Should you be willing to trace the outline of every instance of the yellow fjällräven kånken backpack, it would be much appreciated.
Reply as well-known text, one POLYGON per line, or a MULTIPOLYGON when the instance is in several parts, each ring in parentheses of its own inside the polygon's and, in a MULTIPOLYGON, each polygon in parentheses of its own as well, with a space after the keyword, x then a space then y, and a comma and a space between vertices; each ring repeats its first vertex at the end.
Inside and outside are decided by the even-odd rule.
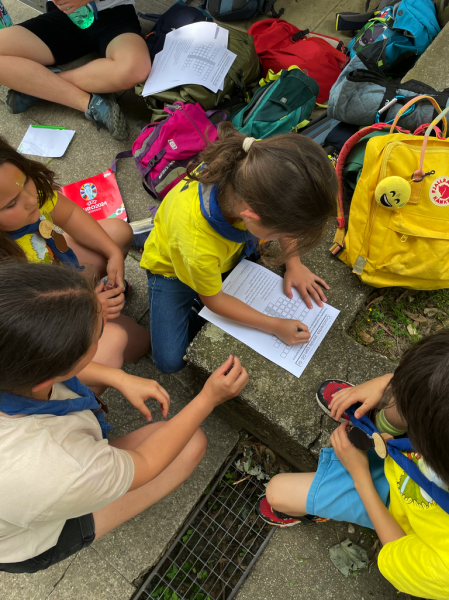
POLYGON ((428 137, 440 119, 444 124, 443 137, 447 131, 447 123, 444 115, 449 111, 449 107, 442 112, 433 97, 419 96, 408 102, 398 113, 388 135, 373 138, 368 141, 361 175, 353 196, 350 211, 348 231, 345 236, 343 206, 342 172, 345 158, 353 144, 374 129, 385 128, 387 124, 378 124, 360 131, 347 142, 348 148, 343 148, 337 163, 337 172, 340 182, 340 190, 338 208, 338 228, 331 251, 352 268, 364 283, 377 287, 398 286, 424 290, 449 288, 449 140, 428 137), (423 99, 429 100, 440 114, 427 128, 424 136, 393 132, 400 116, 415 102, 423 99))

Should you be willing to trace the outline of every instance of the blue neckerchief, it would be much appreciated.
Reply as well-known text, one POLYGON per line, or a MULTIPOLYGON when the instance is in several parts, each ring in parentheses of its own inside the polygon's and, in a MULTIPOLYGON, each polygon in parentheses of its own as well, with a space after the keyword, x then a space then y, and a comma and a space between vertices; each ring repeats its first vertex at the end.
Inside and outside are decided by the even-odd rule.
MULTIPOLYGON (((49 239, 45 239, 46 243, 53 253, 63 264, 80 269, 82 268, 79 264, 78 260, 73 250, 69 248, 67 252, 61 252, 56 246, 55 242, 51 236, 49 239)), ((34 223, 26 226, 14 231, 10 231, 6 232, 12 239, 16 240, 28 234, 33 234, 39 231, 39 224, 41 220, 40 218, 34 223)))
POLYGON ((79 398, 63 400, 45 401, 41 401, 26 397, 4 392, 0 392, 0 411, 10 415, 18 415, 51 414, 57 416, 67 415, 69 413, 92 409, 98 421, 102 431, 103 438, 107 439, 107 431, 111 430, 112 426, 108 424, 100 405, 91 389, 82 383, 75 377, 74 377, 63 382, 69 389, 79 395, 79 398))
POLYGON ((239 243, 246 243, 239 258, 239 262, 244 258, 249 256, 254 253, 257 257, 257 243, 260 240, 248 231, 239 229, 232 226, 224 217, 217 198, 218 194, 218 184, 208 185, 198 183, 200 204, 203 214, 211 227, 220 235, 226 239, 232 241, 239 243))
MULTIPOLYGON (((418 485, 447 513, 449 513, 449 492, 441 488, 427 478, 413 461, 403 454, 403 452, 415 452, 408 438, 400 438, 387 441, 388 454, 409 476, 418 485)), ((350 417, 352 423, 371 437, 373 433, 378 432, 378 430, 372 421, 364 415, 361 419, 357 419, 354 414, 358 407, 354 405, 345 410, 350 417)))

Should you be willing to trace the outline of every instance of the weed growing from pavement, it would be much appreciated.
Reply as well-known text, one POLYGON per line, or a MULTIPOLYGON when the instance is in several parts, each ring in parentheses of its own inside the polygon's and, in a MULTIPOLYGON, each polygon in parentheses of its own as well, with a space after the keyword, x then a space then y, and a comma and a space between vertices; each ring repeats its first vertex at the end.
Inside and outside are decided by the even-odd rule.
POLYGON ((364 308, 358 314, 349 331, 350 335, 362 344, 370 347, 377 352, 394 361, 398 361, 404 351, 421 338, 432 334, 449 326, 449 290, 445 289, 432 291, 405 290, 401 288, 385 288, 374 291, 368 298, 364 308))

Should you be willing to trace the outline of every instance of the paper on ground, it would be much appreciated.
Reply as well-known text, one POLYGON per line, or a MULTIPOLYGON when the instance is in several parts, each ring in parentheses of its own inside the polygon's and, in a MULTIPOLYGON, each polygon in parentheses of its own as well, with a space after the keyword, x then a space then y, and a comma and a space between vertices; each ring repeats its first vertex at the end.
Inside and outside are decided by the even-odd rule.
POLYGON ((227 50, 228 32, 213 23, 201 22, 188 25, 167 34, 163 50, 157 54, 154 60, 152 69, 143 89, 142 95, 147 96, 174 87, 187 84, 195 84, 202 85, 210 89, 215 93, 223 87, 225 77, 236 57, 234 53, 227 50))
POLYGON ((265 357, 298 377, 301 375, 340 312, 326 303, 321 309, 314 303, 313 308, 309 310, 296 289, 292 288, 293 299, 289 299, 283 292, 283 279, 260 265, 244 260, 232 271, 222 286, 224 292, 239 299, 261 312, 274 317, 296 319, 301 321, 308 326, 311 336, 310 341, 306 344, 299 344, 289 347, 275 336, 235 322, 217 315, 208 309, 203 307, 200 315, 258 352, 265 357))
POLYGON ((35 128, 30 125, 18 148, 18 152, 37 156, 57 158, 63 156, 75 133, 75 130, 57 129, 35 128))

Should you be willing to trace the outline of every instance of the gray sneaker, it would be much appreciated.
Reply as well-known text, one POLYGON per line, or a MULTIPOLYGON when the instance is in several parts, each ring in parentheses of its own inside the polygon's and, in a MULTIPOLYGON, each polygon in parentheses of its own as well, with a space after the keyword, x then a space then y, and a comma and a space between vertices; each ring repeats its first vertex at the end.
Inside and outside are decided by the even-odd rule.
POLYGON ((88 109, 85 112, 86 118, 93 122, 99 131, 101 125, 105 126, 113 138, 117 140, 123 140, 129 138, 129 128, 124 115, 117 101, 117 96, 114 94, 101 95, 93 94, 89 103, 88 109))
MULTIPOLYGON (((40 101, 40 98, 30 95, 26 94, 10 89, 7 94, 6 101, 6 110, 12 114, 19 114, 24 112, 33 106, 40 101)), ((48 68, 55 73, 63 72, 59 67, 53 66, 48 68)))

